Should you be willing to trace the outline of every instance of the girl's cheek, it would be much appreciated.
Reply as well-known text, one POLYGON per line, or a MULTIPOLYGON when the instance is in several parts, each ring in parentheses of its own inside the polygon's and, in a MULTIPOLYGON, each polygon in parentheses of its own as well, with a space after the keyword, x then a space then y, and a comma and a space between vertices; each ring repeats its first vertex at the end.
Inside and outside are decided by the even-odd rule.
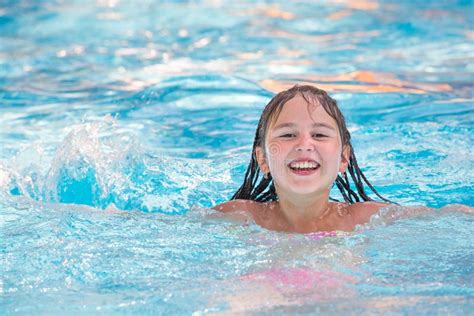
POLYGON ((325 146, 326 153, 329 155, 334 156, 340 156, 342 153, 342 149, 341 149, 339 144, 335 143, 336 144, 331 144, 327 146, 325 146))

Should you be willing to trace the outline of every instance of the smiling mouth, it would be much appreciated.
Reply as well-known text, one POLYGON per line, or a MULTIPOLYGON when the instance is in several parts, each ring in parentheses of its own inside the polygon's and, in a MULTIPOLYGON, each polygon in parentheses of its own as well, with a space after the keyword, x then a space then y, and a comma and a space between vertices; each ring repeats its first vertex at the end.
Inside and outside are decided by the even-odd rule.
POLYGON ((296 174, 301 175, 309 175, 315 172, 319 169, 320 165, 320 164, 312 160, 306 160, 304 161, 297 161, 291 162, 288 166, 291 171, 296 174))

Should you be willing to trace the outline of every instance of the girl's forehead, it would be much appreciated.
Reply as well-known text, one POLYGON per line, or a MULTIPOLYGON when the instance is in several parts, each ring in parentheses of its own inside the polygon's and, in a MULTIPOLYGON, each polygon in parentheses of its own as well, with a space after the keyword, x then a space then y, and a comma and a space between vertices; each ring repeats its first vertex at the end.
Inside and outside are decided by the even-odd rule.
POLYGON ((303 119, 309 119, 313 121, 319 121, 332 122, 335 126, 338 123, 328 114, 323 106, 319 102, 316 98, 312 98, 307 101, 307 100, 300 95, 297 95, 291 99, 284 104, 281 109, 274 114, 268 127, 273 127, 278 123, 282 121, 300 121, 303 119))

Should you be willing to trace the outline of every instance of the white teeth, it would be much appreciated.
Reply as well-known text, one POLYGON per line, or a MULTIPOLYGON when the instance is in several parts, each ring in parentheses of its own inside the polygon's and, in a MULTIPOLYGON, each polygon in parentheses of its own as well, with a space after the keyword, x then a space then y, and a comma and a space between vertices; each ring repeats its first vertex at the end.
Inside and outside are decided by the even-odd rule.
POLYGON ((314 169, 318 167, 318 164, 314 162, 304 161, 306 162, 301 162, 291 163, 290 166, 291 168, 296 169, 314 169))

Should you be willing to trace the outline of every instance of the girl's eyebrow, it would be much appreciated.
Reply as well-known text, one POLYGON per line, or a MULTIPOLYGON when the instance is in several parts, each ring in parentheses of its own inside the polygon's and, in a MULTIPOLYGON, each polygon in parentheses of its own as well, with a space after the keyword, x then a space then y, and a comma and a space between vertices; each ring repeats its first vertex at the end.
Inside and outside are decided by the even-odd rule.
MULTIPOLYGON (((285 128, 288 128, 286 127, 292 128, 297 127, 297 124, 293 123, 282 123, 274 127, 274 130, 285 128)), ((323 123, 313 123, 312 126, 312 128, 318 127, 322 127, 335 131, 335 129, 331 126, 327 124, 323 123)))

